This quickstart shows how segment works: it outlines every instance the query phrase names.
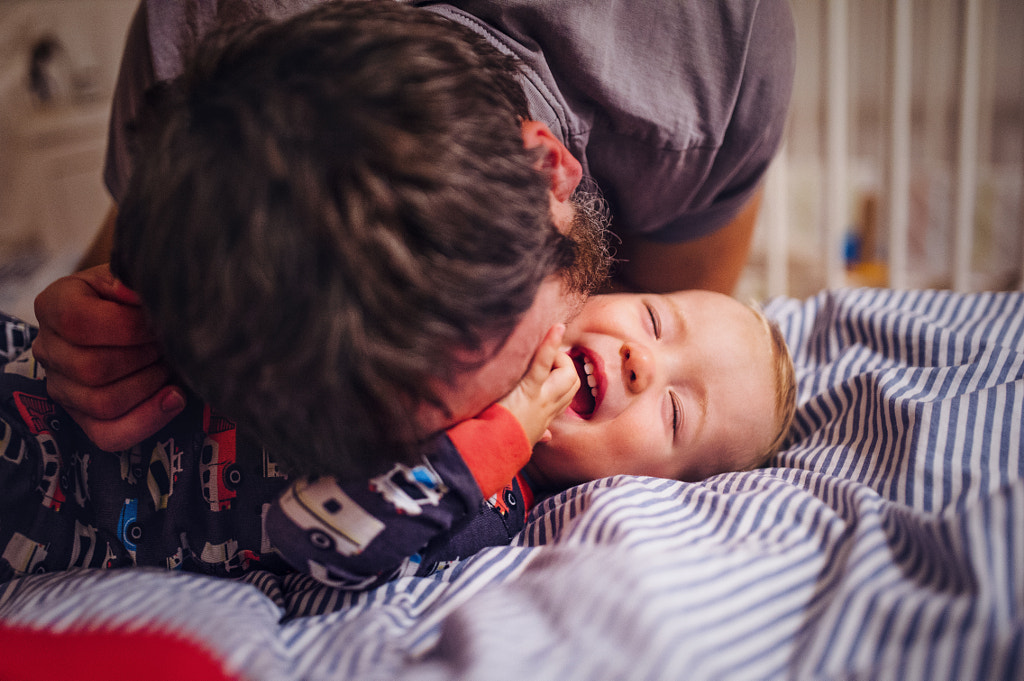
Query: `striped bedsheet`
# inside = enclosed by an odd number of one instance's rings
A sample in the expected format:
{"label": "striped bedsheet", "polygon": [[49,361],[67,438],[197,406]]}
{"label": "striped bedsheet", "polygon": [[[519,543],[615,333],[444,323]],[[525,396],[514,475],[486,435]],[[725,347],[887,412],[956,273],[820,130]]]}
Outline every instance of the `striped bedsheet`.
{"label": "striped bedsheet", "polygon": [[513,546],[489,549],[427,578],[407,578],[363,594],[343,594],[301,578],[254,573],[241,582],[159,571],[87,571],[23,578],[0,587],[0,624],[58,633],[87,627],[101,631],[160,631],[200,643],[229,674],[251,679],[849,679],[1024,679],[1024,295],[1012,293],[968,295],[859,289],[825,292],[806,300],[770,300],[765,311],[783,327],[798,369],[798,416],[783,452],[766,469],[718,476],[699,484],[630,477],[608,478],[575,488],[541,503]]}

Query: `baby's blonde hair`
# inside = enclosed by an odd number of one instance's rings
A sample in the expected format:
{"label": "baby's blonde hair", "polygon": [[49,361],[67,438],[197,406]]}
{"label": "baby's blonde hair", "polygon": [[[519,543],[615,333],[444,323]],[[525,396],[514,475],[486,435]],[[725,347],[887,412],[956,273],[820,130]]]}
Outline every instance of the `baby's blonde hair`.
{"label": "baby's blonde hair", "polygon": [[748,470],[759,467],[780,450],[788,434],[795,415],[797,390],[794,364],[786,341],[778,324],[766,317],[758,303],[748,303],[750,307],[766,327],[771,339],[775,381],[776,385],[774,407],[778,425],[775,436],[768,446],[755,457]]}

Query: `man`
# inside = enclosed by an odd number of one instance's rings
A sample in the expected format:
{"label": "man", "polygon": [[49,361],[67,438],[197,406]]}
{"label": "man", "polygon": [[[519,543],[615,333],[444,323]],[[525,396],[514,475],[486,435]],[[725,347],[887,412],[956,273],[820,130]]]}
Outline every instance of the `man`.
{"label": "man", "polygon": [[[561,324],[602,276],[600,250],[589,260],[577,234],[589,228],[561,186],[560,153],[546,129],[529,120],[515,62],[460,25],[401,4],[356,1],[323,5],[281,21],[262,19],[212,33],[200,42],[180,77],[149,92],[133,132],[134,168],[119,208],[111,270],[137,294],[159,346],[189,398],[185,410],[153,436],[124,451],[101,452],[54,401],[30,356],[8,364],[0,371],[4,464],[0,477],[0,548],[31,543],[47,547],[40,568],[152,566],[226,574],[253,569],[284,570],[264,521],[286,482],[317,475],[379,487],[380,501],[429,523],[464,524],[522,467],[550,420],[570,402],[580,381],[569,357],[559,349]],[[0,581],[26,570],[17,560],[0,560]],[[508,542],[509,532],[499,518],[490,541]],[[345,519],[358,510],[344,501],[337,509]],[[512,389],[530,365],[532,381]],[[489,405],[507,392],[506,406]],[[351,536],[368,539],[367,525]],[[82,535],[96,551],[79,548]],[[509,439],[521,446],[498,451]],[[429,470],[445,476],[436,486]]]}
{"label": "man", "polygon": [[[618,274],[625,287],[665,291],[693,287],[731,291],[744,262],[758,206],[758,184],[781,136],[793,73],[793,26],[786,2],[774,0],[758,3],[666,3],[627,15],[623,3],[544,3],[540,10],[528,2],[422,3],[425,9],[471,29],[500,51],[517,55],[525,66],[520,78],[531,115],[521,126],[524,144],[542,149],[541,161],[549,171],[551,212],[557,225],[566,223],[566,203],[582,177],[597,185],[610,205],[624,261]],[[92,270],[56,283],[36,300],[41,332],[34,349],[48,370],[50,395],[64,404],[96,442],[110,449],[124,448],[168,421],[185,404],[179,388],[167,384],[170,374],[131,294],[102,270]],[[178,74],[191,44],[214,26],[270,12],[256,3],[194,2],[179,4],[144,2],[133,24],[114,107],[106,181],[117,201],[131,175],[122,131],[149,84]],[[462,371],[446,399],[473,396],[428,425],[441,428],[495,401],[518,379],[547,328],[566,314],[565,306],[554,313],[539,297],[495,355],[475,369]]]}

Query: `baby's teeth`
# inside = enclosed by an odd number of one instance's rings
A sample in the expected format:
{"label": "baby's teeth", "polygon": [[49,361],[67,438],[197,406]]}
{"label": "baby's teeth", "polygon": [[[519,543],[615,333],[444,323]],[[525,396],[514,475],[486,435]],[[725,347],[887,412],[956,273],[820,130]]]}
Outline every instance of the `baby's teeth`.
{"label": "baby's teeth", "polygon": [[594,375],[594,366],[588,359],[584,359],[583,365],[585,374],[587,375],[587,383],[590,388],[591,395],[596,399],[597,395],[597,380]]}

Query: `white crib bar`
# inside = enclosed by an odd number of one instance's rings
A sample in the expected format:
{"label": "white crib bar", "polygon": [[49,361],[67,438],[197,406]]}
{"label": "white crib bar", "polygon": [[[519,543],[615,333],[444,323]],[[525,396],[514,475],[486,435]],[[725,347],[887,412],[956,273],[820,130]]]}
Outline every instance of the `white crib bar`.
{"label": "white crib bar", "polygon": [[964,18],[958,150],[957,165],[957,181],[955,199],[955,234],[953,288],[958,291],[967,291],[971,286],[971,265],[977,178],[977,153],[980,63],[981,15],[980,0],[964,0]]}
{"label": "white crib bar", "polygon": [[[1008,198],[994,208],[994,200],[978,189],[986,179],[981,166],[986,133],[992,114],[986,107],[983,77],[991,67],[981,61],[993,48],[983,41],[996,31],[982,19],[999,22],[1000,6],[990,0],[952,0],[947,4],[905,0],[885,0],[889,13],[889,88],[885,159],[870,159],[884,165],[880,186],[887,279],[885,284],[898,290],[914,286],[947,286],[959,292],[991,285],[974,270],[978,205],[986,209],[986,219],[1004,219]],[[786,167],[797,147],[781,151],[766,182],[766,198],[762,214],[766,237],[766,279],[760,283],[769,295],[791,293],[790,275],[798,286],[840,287],[862,281],[859,270],[848,275],[843,256],[844,238],[853,223],[854,188],[854,174],[852,142],[861,140],[853,136],[858,93],[851,69],[854,12],[864,9],[845,0],[805,0],[804,25],[820,30],[822,69],[808,69],[822,78],[817,95],[824,97],[824,149],[819,161],[824,180],[815,216],[821,260],[810,265],[801,259],[788,260],[788,248],[800,245],[787,238],[795,217],[789,209],[804,210],[806,204],[788,201],[795,176],[787,177]],[[960,82],[948,83],[947,63],[915,65],[923,50],[943,49],[950,37],[950,23],[958,43],[957,66],[948,65]],[[921,76],[923,130],[915,131],[914,79]],[[950,91],[956,99],[956,141],[947,138],[946,119]],[[916,157],[937,168],[922,168],[920,185],[913,181]],[[927,37],[915,44],[916,22],[926,21]],[[945,156],[953,148],[952,177],[947,176]],[[807,167],[806,155],[798,159],[801,171]],[[1018,285],[1024,291],[1024,261]],[[992,237],[981,245],[991,249]],[[880,254],[863,253],[867,259]],[[869,277],[877,272],[866,268]]]}
{"label": "white crib bar", "polygon": [[770,297],[789,294],[789,276],[788,257],[790,245],[789,234],[791,230],[787,165],[788,161],[788,149],[784,141],[767,174],[762,214],[763,224],[767,234],[766,262],[767,294]]}
{"label": "white crib bar", "polygon": [[828,3],[827,18],[828,60],[827,71],[827,103],[826,180],[825,187],[826,209],[825,218],[827,231],[825,235],[827,286],[832,289],[845,285],[845,271],[842,259],[842,243],[849,221],[848,155],[848,89],[849,85],[848,28],[847,0],[832,0]]}
{"label": "white crib bar", "polygon": [[889,165],[890,183],[888,202],[889,235],[888,244],[888,273],[890,287],[901,289],[908,287],[907,261],[909,229],[910,183],[911,100],[912,44],[913,30],[911,0],[894,0],[892,43],[893,56],[890,155]]}

